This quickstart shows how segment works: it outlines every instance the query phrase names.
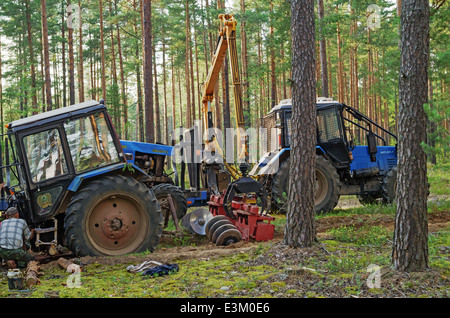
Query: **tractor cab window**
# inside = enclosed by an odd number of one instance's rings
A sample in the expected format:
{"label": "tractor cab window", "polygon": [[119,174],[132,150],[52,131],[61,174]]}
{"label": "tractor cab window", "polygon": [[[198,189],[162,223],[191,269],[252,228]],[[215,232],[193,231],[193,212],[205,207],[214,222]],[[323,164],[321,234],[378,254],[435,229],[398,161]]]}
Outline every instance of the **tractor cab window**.
{"label": "tractor cab window", "polygon": [[325,143],[333,143],[340,142],[342,139],[340,127],[336,109],[334,108],[330,108],[328,109],[320,110],[317,114],[317,123],[318,141],[320,144]]}
{"label": "tractor cab window", "polygon": [[27,160],[30,170],[31,179],[34,184],[40,182],[69,173],[61,142],[61,138],[58,129],[53,129],[26,136],[23,138],[23,142],[27,156]]}
{"label": "tractor cab window", "polygon": [[292,124],[291,126],[292,116],[292,112],[290,111],[286,111],[285,114],[285,131],[286,145],[288,148],[291,144],[291,130]]}
{"label": "tractor cab window", "polygon": [[119,156],[106,120],[104,112],[99,113],[76,119],[70,120],[64,124],[71,155],[76,173],[79,173],[111,164],[119,161]]}

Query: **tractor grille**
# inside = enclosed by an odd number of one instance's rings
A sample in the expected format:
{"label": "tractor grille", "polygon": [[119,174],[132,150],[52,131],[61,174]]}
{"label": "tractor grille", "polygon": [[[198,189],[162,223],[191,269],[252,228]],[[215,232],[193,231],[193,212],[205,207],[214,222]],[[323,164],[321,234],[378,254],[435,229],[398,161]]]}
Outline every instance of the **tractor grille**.
{"label": "tractor grille", "polygon": [[276,124],[276,113],[274,112],[262,118],[261,119],[261,126],[262,128],[266,128],[266,134],[262,136],[265,139],[264,142],[266,146],[266,151],[270,151],[275,150],[273,146],[271,141],[277,137],[271,135],[276,131],[271,128],[275,128]]}
{"label": "tractor grille", "polygon": [[396,166],[397,165],[397,161],[396,159],[392,159],[388,158],[387,160],[388,168],[390,169]]}

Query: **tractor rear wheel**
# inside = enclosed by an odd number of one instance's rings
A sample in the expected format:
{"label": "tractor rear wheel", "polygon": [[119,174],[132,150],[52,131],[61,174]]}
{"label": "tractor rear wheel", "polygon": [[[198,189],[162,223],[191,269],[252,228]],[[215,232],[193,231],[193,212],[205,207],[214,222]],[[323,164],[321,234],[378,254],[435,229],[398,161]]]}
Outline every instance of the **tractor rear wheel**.
{"label": "tractor rear wheel", "polygon": [[162,231],[162,216],[160,206],[153,192],[133,178],[120,175],[106,176],[87,183],[82,189],[73,196],[67,208],[64,222],[65,236],[69,249],[79,256],[90,255],[94,256],[107,255],[119,255],[154,250],[159,242]]}
{"label": "tractor rear wheel", "polygon": [[170,212],[170,207],[168,199],[169,193],[172,199],[178,220],[180,220],[186,215],[187,209],[187,203],[186,198],[182,190],[177,186],[170,184],[158,184],[152,188],[156,198],[160,205],[163,216],[166,212]]}
{"label": "tractor rear wheel", "polygon": [[396,195],[397,179],[397,167],[393,167],[387,172],[382,181],[382,195],[383,203],[386,204],[390,204],[394,202],[395,200]]}
{"label": "tractor rear wheel", "polygon": [[[327,212],[331,211],[337,205],[339,198],[340,180],[335,168],[323,156],[316,156],[316,172],[315,195],[315,209],[316,213]],[[289,172],[290,160],[288,158],[281,163],[278,171],[274,176],[272,182],[272,195],[275,206],[282,212],[286,212],[289,189]]]}

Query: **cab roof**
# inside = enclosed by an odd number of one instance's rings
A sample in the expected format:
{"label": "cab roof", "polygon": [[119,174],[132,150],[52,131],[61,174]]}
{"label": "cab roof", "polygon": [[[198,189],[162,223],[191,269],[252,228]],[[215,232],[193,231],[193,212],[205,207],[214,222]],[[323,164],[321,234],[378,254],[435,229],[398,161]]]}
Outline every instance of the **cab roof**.
{"label": "cab roof", "polygon": [[[336,101],[331,98],[330,98],[321,97],[317,98],[317,108],[323,108],[334,105],[338,104],[342,104],[340,102]],[[291,109],[292,107],[292,99],[283,99],[285,100],[281,100],[279,104],[275,106],[271,109],[270,113],[283,109]]]}
{"label": "cab roof", "polygon": [[86,113],[92,110],[106,108],[106,106],[96,101],[92,100],[77,104],[34,115],[21,119],[12,122],[6,127],[13,130],[20,130],[28,128],[31,126],[36,126],[59,120],[70,117],[74,115]]}

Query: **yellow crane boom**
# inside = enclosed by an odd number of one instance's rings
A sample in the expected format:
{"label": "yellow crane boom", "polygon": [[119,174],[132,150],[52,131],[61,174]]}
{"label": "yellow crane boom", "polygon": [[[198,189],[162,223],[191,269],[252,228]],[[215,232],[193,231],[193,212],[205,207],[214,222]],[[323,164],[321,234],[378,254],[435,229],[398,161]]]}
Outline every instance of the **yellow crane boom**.
{"label": "yellow crane boom", "polygon": [[[231,14],[219,14],[220,26],[219,37],[214,55],[212,59],[212,65],[208,72],[207,78],[203,87],[202,105],[203,117],[203,124],[206,129],[214,128],[212,116],[212,110],[211,103],[214,97],[214,89],[217,82],[220,70],[224,62],[227,50],[231,66],[231,75],[234,95],[235,113],[238,142],[240,142],[240,147],[238,151],[238,155],[239,161],[247,163],[248,153],[248,146],[246,138],[242,133],[245,129],[241,86],[238,62],[238,58],[236,42],[236,28],[237,22]],[[223,152],[214,136],[210,136],[205,142],[205,150],[219,152],[223,157]],[[224,164],[227,169],[233,178],[237,179],[242,176],[241,172],[224,160]]]}

